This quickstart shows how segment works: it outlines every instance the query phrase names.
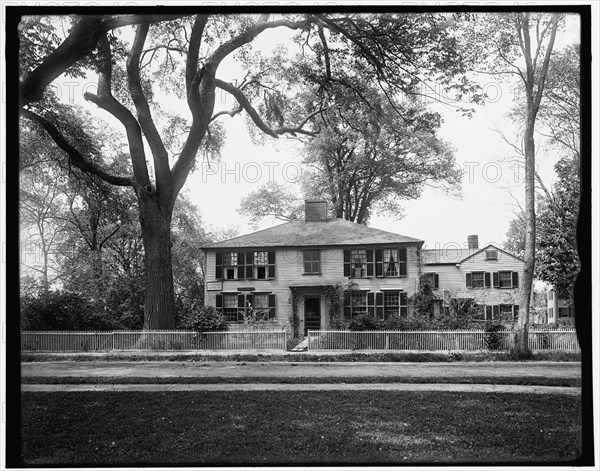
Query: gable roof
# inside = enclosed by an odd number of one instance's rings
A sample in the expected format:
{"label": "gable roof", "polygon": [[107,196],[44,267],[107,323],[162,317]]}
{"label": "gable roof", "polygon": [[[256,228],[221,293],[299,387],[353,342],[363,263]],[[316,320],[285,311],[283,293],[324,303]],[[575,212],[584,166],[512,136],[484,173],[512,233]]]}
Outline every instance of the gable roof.
{"label": "gable roof", "polygon": [[480,249],[457,249],[453,248],[445,249],[423,249],[421,252],[422,256],[422,260],[425,265],[440,264],[458,264],[463,262],[475,255],[482,252],[487,249],[492,248],[497,250],[520,261],[524,261],[522,259],[492,244],[490,244]]}
{"label": "gable roof", "polygon": [[403,243],[423,244],[422,240],[417,239],[365,226],[338,218],[322,221],[293,221],[249,234],[206,245],[204,249],[221,248],[262,247],[291,246],[296,247],[310,246],[355,245]]}

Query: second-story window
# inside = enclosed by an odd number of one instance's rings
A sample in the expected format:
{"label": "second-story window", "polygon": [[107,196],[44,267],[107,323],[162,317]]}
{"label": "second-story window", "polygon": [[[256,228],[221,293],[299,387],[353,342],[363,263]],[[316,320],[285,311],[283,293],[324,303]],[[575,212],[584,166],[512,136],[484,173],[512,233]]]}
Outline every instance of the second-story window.
{"label": "second-story window", "polygon": [[306,274],[320,274],[320,250],[306,250],[303,252],[304,272]]}
{"label": "second-story window", "polygon": [[499,287],[502,288],[511,288],[512,286],[512,272],[508,271],[503,271],[499,272]]}
{"label": "second-story window", "polygon": [[268,279],[268,252],[264,251],[259,252],[255,252],[253,257],[254,261],[254,270],[253,277],[256,279]]}
{"label": "second-story window", "polygon": [[395,277],[399,275],[398,268],[398,250],[394,249],[384,249],[383,253],[384,257],[383,259],[384,265],[384,272],[386,277],[391,276]]}
{"label": "second-story window", "polygon": [[355,278],[362,278],[367,276],[367,251],[364,249],[356,249],[351,251],[351,276]]}
{"label": "second-story window", "polygon": [[237,253],[233,252],[228,252],[223,254],[223,258],[224,276],[225,279],[234,279],[238,278],[238,262]]}
{"label": "second-story window", "polygon": [[472,272],[466,274],[466,283],[467,287],[476,288],[481,288],[485,287],[485,272]]}

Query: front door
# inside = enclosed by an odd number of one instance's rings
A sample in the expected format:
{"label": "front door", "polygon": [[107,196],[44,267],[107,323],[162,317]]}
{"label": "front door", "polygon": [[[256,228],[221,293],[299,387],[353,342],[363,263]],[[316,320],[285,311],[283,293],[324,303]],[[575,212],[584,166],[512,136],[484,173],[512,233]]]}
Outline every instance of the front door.
{"label": "front door", "polygon": [[319,330],[321,326],[321,322],[320,303],[321,305],[320,297],[316,296],[314,297],[306,297],[304,301],[305,307],[305,329],[304,334],[306,337],[308,329],[315,330]]}

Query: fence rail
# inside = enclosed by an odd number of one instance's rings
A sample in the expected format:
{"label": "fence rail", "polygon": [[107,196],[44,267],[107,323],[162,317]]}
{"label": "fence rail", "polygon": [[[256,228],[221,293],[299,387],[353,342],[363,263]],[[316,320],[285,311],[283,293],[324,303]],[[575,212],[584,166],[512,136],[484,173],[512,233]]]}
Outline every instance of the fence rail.
{"label": "fence rail", "polygon": [[[470,351],[489,350],[505,351],[510,350],[514,343],[515,332],[510,330],[491,332],[479,330],[397,331],[326,331],[308,330],[308,351],[353,351],[357,350],[388,351],[419,350],[423,351],[456,350]],[[551,350],[580,351],[575,330],[529,330],[529,345],[532,350]]]}
{"label": "fence rail", "polygon": [[21,351],[57,352],[127,350],[184,350],[188,351],[209,350],[286,350],[287,335],[285,330],[253,330],[245,331],[208,332],[202,333],[191,331],[100,331],[96,332],[52,331],[26,331],[21,333]]}

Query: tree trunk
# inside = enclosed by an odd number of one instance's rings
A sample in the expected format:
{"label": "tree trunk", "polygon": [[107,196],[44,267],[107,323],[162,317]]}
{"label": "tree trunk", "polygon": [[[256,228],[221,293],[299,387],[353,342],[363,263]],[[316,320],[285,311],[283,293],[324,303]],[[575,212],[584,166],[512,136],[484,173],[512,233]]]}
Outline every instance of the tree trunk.
{"label": "tree trunk", "polygon": [[526,232],[525,241],[524,266],[521,284],[521,295],[517,328],[517,333],[515,339],[514,352],[518,355],[529,355],[531,352],[529,347],[528,336],[529,317],[535,265],[535,240],[536,234],[535,195],[535,148],[534,135],[535,115],[531,110],[529,102],[525,132],[525,228]]}
{"label": "tree trunk", "polygon": [[172,210],[162,208],[154,188],[138,190],[138,200],[140,208],[140,220],[145,253],[146,298],[145,303],[144,330],[168,330],[174,328],[174,296],[172,266],[172,246],[170,228]]}

